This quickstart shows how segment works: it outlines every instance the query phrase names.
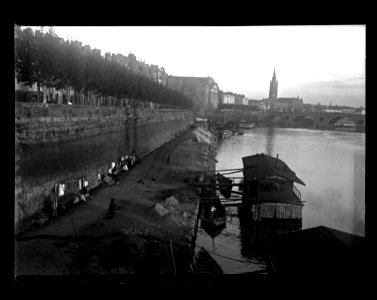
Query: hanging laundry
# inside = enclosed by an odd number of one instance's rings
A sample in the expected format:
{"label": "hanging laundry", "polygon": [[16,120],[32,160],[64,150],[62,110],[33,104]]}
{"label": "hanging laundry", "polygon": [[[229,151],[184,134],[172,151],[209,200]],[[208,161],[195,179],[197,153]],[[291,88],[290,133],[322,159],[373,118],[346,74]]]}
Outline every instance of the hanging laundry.
{"label": "hanging laundry", "polygon": [[65,185],[66,184],[59,184],[58,195],[59,196],[60,196],[64,195]]}

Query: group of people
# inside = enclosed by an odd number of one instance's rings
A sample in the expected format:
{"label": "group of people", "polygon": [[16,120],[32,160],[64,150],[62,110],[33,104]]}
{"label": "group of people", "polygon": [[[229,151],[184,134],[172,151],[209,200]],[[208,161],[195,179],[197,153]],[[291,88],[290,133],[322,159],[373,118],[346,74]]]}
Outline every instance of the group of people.
{"label": "group of people", "polygon": [[89,196],[87,189],[86,185],[87,187],[88,182],[81,179],[79,181],[79,190],[74,199],[73,204],[76,204],[80,202],[86,202],[86,200]]}
{"label": "group of people", "polygon": [[[136,154],[135,149],[131,155],[125,155],[119,158],[118,163],[112,162],[111,166],[106,175],[102,175],[98,174],[99,178],[104,182],[110,185],[115,183],[119,185],[119,174],[125,172],[134,167],[136,163],[140,163],[140,159]],[[54,184],[50,194],[45,204],[45,209],[48,214],[48,218],[52,220],[58,217],[59,199],[65,194],[66,184]],[[89,196],[89,193],[87,189],[88,181],[84,181],[83,179],[79,179],[79,190],[73,199],[73,204],[77,204],[81,202],[86,202]],[[109,213],[110,217],[112,217],[117,206],[114,202],[114,199],[112,199],[109,208]]]}
{"label": "group of people", "polygon": [[120,173],[124,173],[134,166],[139,160],[136,154],[135,150],[134,150],[131,155],[125,155],[119,158],[118,161],[118,165],[114,162],[111,163],[111,166],[108,171],[107,176],[103,176],[102,181],[110,185],[112,180],[113,181],[117,184],[119,184],[119,175]]}

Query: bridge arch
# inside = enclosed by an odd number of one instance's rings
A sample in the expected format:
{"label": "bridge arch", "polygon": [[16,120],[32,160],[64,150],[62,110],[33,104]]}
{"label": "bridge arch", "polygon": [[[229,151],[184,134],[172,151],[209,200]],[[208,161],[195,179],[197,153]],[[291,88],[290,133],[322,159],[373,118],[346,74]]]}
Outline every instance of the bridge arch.
{"label": "bridge arch", "polygon": [[329,119],[328,124],[331,125],[335,125],[336,123],[337,122],[342,119],[347,119],[352,121],[356,125],[355,119],[354,121],[353,119],[343,115],[340,116],[337,116]]}
{"label": "bridge arch", "polygon": [[282,120],[280,115],[276,114],[270,114],[266,116],[262,119],[262,122],[270,122],[274,123],[281,122],[281,120]]}
{"label": "bridge arch", "polygon": [[301,120],[300,124],[301,122],[301,126],[306,127],[311,127],[315,125],[316,124],[315,120],[311,117],[305,117]]}
{"label": "bridge arch", "polygon": [[293,119],[293,123],[299,123],[303,120],[302,119],[306,117],[305,115],[301,115],[299,116],[298,116]]}

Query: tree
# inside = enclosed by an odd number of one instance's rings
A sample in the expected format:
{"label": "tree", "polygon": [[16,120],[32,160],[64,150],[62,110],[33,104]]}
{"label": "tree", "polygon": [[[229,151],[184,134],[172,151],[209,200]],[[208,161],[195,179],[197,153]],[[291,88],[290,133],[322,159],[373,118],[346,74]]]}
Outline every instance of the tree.
{"label": "tree", "polygon": [[37,65],[36,58],[35,56],[37,51],[36,49],[37,45],[36,42],[35,37],[32,30],[27,28],[22,31],[18,31],[15,41],[15,60],[16,74],[16,78],[18,82],[31,87],[33,84],[37,82],[39,69]]}
{"label": "tree", "polygon": [[105,97],[114,97],[118,100],[125,97],[144,102],[153,102],[176,107],[192,108],[193,102],[181,93],[169,89],[140,74],[136,74],[115,62],[106,60],[101,56],[90,53],[83,56],[80,45],[73,42],[65,41],[54,33],[51,27],[47,33],[40,31],[33,33],[32,29],[27,28],[21,32],[20,30],[15,32],[15,64],[17,81],[30,86],[37,83],[39,97],[40,86],[53,87],[57,89],[67,89],[71,87],[79,93],[92,94]]}

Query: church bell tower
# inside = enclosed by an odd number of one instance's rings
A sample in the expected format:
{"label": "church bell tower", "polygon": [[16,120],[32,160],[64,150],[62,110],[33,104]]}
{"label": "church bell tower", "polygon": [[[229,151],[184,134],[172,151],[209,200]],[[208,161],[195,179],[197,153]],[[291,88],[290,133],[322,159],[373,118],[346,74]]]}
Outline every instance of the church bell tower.
{"label": "church bell tower", "polygon": [[278,85],[278,80],[277,82],[276,77],[275,68],[274,71],[272,79],[270,82],[269,99],[277,99]]}

